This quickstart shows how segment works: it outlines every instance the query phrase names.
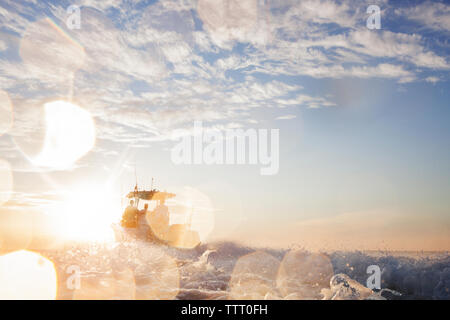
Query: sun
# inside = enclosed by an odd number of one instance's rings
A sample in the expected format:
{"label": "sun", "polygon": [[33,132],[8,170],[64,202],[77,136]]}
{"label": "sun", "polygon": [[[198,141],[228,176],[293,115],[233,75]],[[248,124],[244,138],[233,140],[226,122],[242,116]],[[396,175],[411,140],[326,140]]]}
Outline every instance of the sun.
{"label": "sun", "polygon": [[121,215],[120,195],[116,195],[107,187],[100,185],[96,186],[81,186],[73,188],[65,195],[63,200],[57,209],[59,217],[59,227],[62,237],[72,240],[87,241],[114,241],[114,233],[111,224],[118,221]]}

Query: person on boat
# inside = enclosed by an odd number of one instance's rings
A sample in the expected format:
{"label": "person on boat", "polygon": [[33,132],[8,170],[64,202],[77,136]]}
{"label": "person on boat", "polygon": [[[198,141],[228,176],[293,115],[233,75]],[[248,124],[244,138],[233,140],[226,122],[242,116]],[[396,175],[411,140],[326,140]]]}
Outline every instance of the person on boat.
{"label": "person on boat", "polygon": [[164,198],[160,200],[160,204],[155,208],[155,215],[162,220],[168,223],[169,225],[169,212],[168,208],[165,204],[165,200]]}
{"label": "person on boat", "polygon": [[134,200],[130,200],[130,204],[129,205],[125,210],[122,217],[122,221],[121,223],[123,227],[130,228],[137,228],[138,224],[138,215],[139,211],[138,210],[134,205]]}
{"label": "person on boat", "polygon": [[[144,206],[144,209],[140,210],[139,213],[139,219],[141,222],[142,218],[141,220],[142,216],[144,219],[147,213],[148,209],[149,206],[147,202]],[[145,222],[146,224],[146,221]]]}
{"label": "person on boat", "polygon": [[161,199],[159,205],[155,209],[149,216],[148,220],[153,234],[157,236],[160,240],[165,240],[169,229],[169,212],[168,208],[165,204],[165,198]]}
{"label": "person on boat", "polygon": [[144,209],[143,209],[138,212],[137,224],[138,230],[139,228],[138,236],[145,239],[148,238],[149,230],[150,228],[147,221],[148,209],[149,204],[148,206],[147,202],[144,206]]}

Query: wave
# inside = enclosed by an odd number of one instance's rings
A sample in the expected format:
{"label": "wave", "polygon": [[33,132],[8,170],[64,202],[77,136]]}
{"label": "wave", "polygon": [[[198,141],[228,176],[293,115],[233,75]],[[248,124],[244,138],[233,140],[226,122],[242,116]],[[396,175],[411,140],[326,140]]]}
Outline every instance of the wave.
{"label": "wave", "polygon": [[[59,299],[83,298],[130,299],[394,299],[450,299],[450,253],[359,251],[348,252],[342,251],[314,253],[301,249],[254,248],[234,242],[220,242],[201,245],[195,249],[183,250],[162,246],[158,246],[137,241],[127,243],[75,245],[65,251],[50,251],[43,253],[52,260],[59,275]],[[381,290],[370,290],[365,286],[368,278],[367,267],[372,265],[379,266]],[[80,270],[80,285],[75,288],[67,285],[74,275],[67,272],[68,266],[78,266]],[[110,286],[122,288],[114,291]]]}

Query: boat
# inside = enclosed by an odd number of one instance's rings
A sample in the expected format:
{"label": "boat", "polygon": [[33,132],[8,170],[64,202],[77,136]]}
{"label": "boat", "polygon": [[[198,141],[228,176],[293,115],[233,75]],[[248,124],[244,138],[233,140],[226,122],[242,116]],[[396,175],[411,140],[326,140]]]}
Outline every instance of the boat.
{"label": "boat", "polygon": [[159,206],[163,205],[167,199],[175,198],[176,194],[165,191],[161,191],[153,188],[149,190],[139,190],[137,183],[134,189],[126,194],[127,200],[134,200],[134,206],[139,210],[139,204],[143,201],[148,202],[157,201],[156,209],[152,211],[148,210],[146,214],[146,219],[147,225],[138,223],[137,228],[129,228],[125,227],[119,223],[115,224],[113,227],[117,241],[134,241],[138,240],[156,244],[179,248],[190,249],[197,247],[201,244],[199,235],[197,231],[191,229],[191,225],[193,213],[192,207],[186,223],[182,224],[168,224],[162,227],[157,224],[151,223]]}

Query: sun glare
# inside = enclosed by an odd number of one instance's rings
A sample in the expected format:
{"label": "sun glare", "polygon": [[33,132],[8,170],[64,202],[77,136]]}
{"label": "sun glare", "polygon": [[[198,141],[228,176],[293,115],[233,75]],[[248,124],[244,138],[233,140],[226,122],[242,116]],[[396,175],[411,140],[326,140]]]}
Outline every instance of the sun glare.
{"label": "sun glare", "polygon": [[96,187],[91,186],[75,188],[66,194],[62,203],[56,207],[55,214],[58,214],[58,229],[60,230],[61,236],[70,240],[89,241],[110,241],[114,240],[114,233],[111,224],[118,221],[121,215],[121,208],[118,202],[119,196],[116,196],[104,186],[98,186]]}

